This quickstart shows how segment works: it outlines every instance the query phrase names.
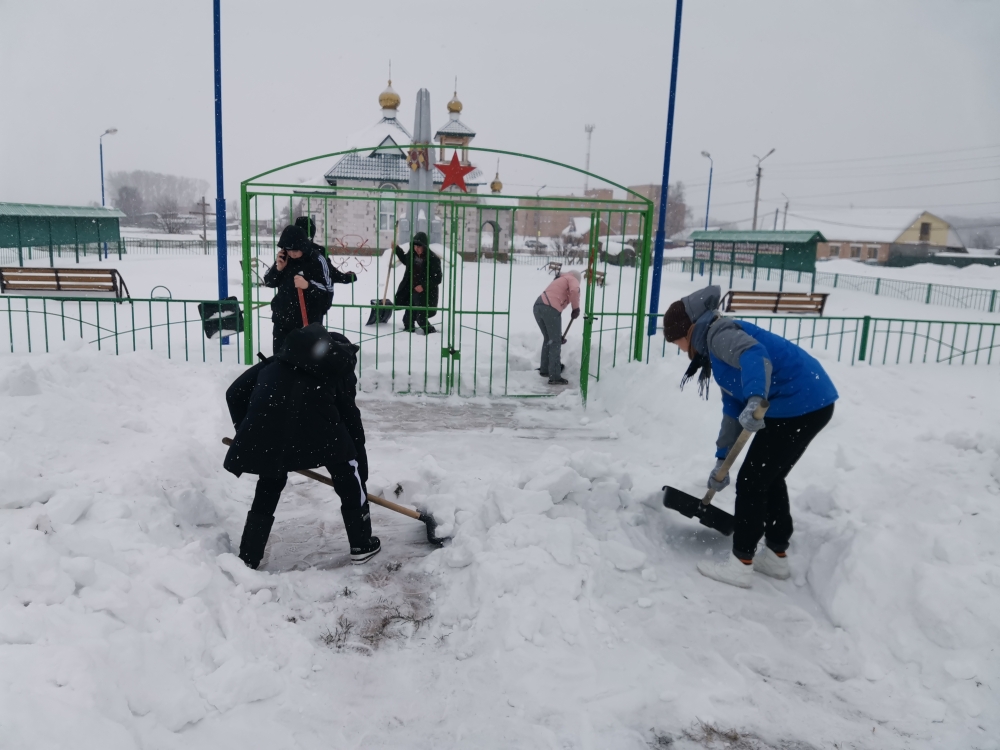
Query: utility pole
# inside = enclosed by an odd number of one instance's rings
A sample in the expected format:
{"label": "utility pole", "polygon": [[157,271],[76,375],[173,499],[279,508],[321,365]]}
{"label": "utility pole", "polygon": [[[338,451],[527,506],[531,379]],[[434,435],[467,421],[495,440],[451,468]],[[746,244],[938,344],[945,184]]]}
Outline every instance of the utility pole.
{"label": "utility pole", "polygon": [[789,200],[786,195],[782,194],[786,199],[784,208],[783,225],[783,232],[786,228],[787,224],[787,219],[789,203]]}
{"label": "utility pole", "polygon": [[203,195],[201,202],[195,205],[200,210],[195,212],[201,215],[203,219],[203,230],[202,235],[204,255],[209,255],[207,243],[207,216],[209,212],[208,210],[210,206]]}
{"label": "utility pole", "polygon": [[773,230],[776,231],[776,227],[779,213],[779,209],[777,208],[776,207],[775,212],[774,223]]}
{"label": "utility pole", "polygon": [[761,163],[772,154],[773,154],[776,148],[772,148],[764,157],[760,157],[754,156],[757,160],[756,189],[754,209],[752,230],[756,231],[757,227],[758,207],[759,201],[760,185],[762,173]]}
{"label": "utility pole", "polygon": [[[586,155],[585,172],[589,173],[590,167],[591,142],[592,134],[595,128],[595,124],[585,124],[585,131],[587,135],[587,148]],[[588,177],[590,176],[585,174],[584,183],[584,197],[586,197],[588,186]]]}

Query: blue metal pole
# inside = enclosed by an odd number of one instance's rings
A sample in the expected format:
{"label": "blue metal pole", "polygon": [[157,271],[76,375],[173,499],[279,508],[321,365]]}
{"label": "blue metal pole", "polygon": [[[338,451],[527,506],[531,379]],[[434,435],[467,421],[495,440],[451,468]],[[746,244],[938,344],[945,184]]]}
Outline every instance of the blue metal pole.
{"label": "blue metal pole", "polygon": [[664,162],[657,231],[655,239],[652,282],[650,297],[650,311],[647,336],[652,336],[656,333],[665,239],[665,223],[667,208],[667,199],[676,91],[683,0],[676,0],[676,9],[671,72]]}
{"label": "blue metal pole", "polygon": [[[216,168],[217,194],[216,203],[218,287],[220,300],[228,297],[228,278],[226,220],[226,206],[224,194],[223,162],[222,119],[221,62],[220,23],[220,0],[213,0],[214,22],[214,74],[215,98]],[[223,342],[228,343],[228,336]]]}
{"label": "blue metal pole", "polygon": [[705,227],[706,232],[709,226],[709,215],[711,192],[713,169],[714,171],[714,162],[710,161],[710,174],[708,186],[708,196],[706,208]]}

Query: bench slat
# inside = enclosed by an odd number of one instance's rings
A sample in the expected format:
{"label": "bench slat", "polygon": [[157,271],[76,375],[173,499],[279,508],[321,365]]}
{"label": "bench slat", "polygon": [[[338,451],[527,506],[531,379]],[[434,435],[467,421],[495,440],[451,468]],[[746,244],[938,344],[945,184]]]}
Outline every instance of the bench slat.
{"label": "bench slat", "polygon": [[828,293],[776,292],[765,292],[732,290],[724,296],[723,301],[725,312],[754,311],[762,311],[774,313],[780,312],[822,315]]}

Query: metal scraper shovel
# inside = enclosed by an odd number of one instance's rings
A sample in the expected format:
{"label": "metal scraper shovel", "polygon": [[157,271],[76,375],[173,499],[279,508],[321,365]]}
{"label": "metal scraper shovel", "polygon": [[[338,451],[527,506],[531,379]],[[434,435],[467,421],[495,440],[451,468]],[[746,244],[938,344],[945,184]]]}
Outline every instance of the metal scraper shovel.
{"label": "metal scraper shovel", "polygon": [[[664,486],[664,506],[677,511],[689,518],[698,518],[702,525],[716,530],[727,536],[733,534],[735,518],[730,514],[710,503],[716,492],[710,488],[702,499],[668,486]],[[728,453],[725,460],[716,473],[714,478],[718,481],[725,477],[747,443],[754,433],[744,429]],[[754,419],[762,419],[769,406],[768,400],[762,400],[754,414]]]}

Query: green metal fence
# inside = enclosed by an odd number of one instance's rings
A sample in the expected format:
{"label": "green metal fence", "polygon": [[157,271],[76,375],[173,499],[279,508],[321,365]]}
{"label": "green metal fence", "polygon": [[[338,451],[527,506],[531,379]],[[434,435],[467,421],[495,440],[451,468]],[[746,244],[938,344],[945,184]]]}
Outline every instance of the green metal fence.
{"label": "green metal fence", "polygon": [[[1000,312],[1000,290],[993,289],[910,281],[863,275],[833,273],[817,271],[815,275],[815,286],[861,292],[930,305],[936,305],[987,312]],[[725,283],[728,278],[731,287],[735,281],[748,281],[755,286],[760,282],[777,282],[781,287],[785,283],[812,286],[812,278],[808,272],[787,271],[783,273],[776,269],[757,269],[747,266],[732,267],[727,264],[711,264],[707,262],[671,259],[664,262],[664,270],[695,274],[708,277],[710,283]]]}
{"label": "green metal fence", "polygon": [[0,339],[11,353],[38,353],[58,350],[68,343],[81,342],[103,352],[117,354],[139,351],[154,351],[172,359],[195,361],[248,362],[243,357],[242,336],[234,331],[227,346],[217,334],[211,339],[205,336],[198,305],[218,305],[217,301],[181,300],[159,298],[145,299],[99,299],[92,297],[50,297],[3,295],[0,299]]}
{"label": "green metal fence", "polygon": [[[360,345],[359,370],[363,389],[385,388],[394,392],[451,395],[547,396],[553,393],[535,373],[540,337],[532,316],[532,304],[550,280],[544,274],[547,258],[515,254],[515,239],[526,215],[538,210],[585,218],[590,228],[571,256],[553,261],[582,268],[585,277],[583,307],[580,387],[584,398],[591,381],[600,377],[602,368],[641,357],[643,345],[641,323],[647,283],[652,203],[621,186],[604,181],[626,195],[623,200],[408,190],[406,185],[338,181],[336,185],[309,185],[282,181],[279,171],[312,162],[319,166],[350,154],[393,154],[395,147],[369,147],[315,157],[256,176],[242,183],[244,302],[248,324],[245,358],[255,351],[269,352],[271,334],[266,307],[273,292],[259,283],[265,268],[273,262],[277,251],[272,227],[299,216],[311,216],[317,225],[316,241],[330,249],[333,263],[362,277],[353,287],[338,287],[326,324]],[[394,307],[393,314],[427,312],[438,332],[419,337],[400,328],[394,319],[383,325],[367,326],[372,299],[381,299],[385,288],[391,301],[404,273],[391,252],[395,239],[406,248],[416,231],[428,231],[433,251],[440,257],[444,277],[436,307]],[[610,266],[603,249],[624,241],[626,228],[640,250],[634,266]],[[562,168],[582,174],[581,170],[523,154],[471,147],[467,150]]]}
{"label": "green metal fence", "polygon": [[[751,323],[783,337],[806,349],[827,352],[839,362],[878,364],[916,364],[920,363],[957,364],[1000,364],[1000,323],[990,323],[917,320],[870,317],[822,317],[730,316]],[[666,357],[679,350],[663,340],[661,326],[657,339],[650,340],[650,351]]]}

